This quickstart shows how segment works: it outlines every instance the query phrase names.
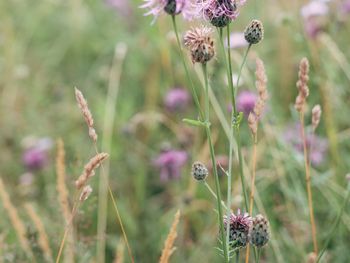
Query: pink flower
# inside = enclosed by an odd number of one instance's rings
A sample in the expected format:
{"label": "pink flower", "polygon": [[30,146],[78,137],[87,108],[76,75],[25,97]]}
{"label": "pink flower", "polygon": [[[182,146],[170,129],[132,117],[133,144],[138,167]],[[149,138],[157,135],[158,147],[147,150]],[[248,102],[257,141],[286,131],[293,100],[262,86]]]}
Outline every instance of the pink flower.
{"label": "pink flower", "polygon": [[197,11],[203,18],[209,21],[213,25],[217,27],[224,27],[230,23],[231,21],[236,19],[239,14],[238,10],[238,6],[242,6],[245,2],[245,0],[199,0],[198,2]]}
{"label": "pink flower", "polygon": [[164,99],[164,104],[167,110],[171,111],[172,112],[177,111],[181,111],[185,110],[188,106],[191,100],[191,98],[187,90],[186,90],[182,88],[174,88],[170,90],[169,90]]}
{"label": "pink flower", "polygon": [[170,15],[177,15],[181,13],[185,19],[189,20],[193,18],[194,12],[192,1],[193,0],[144,0],[144,4],[139,7],[144,8],[150,10],[144,14],[147,16],[148,15],[152,15],[156,18],[163,12],[164,12]]}
{"label": "pink flower", "polygon": [[39,170],[43,168],[47,165],[49,157],[49,151],[52,147],[52,143],[51,139],[47,138],[37,139],[29,137],[23,140],[24,148],[25,148],[23,154],[22,159],[23,163],[28,170]]}
{"label": "pink flower", "polygon": [[164,182],[169,180],[172,179],[176,179],[180,178],[181,174],[181,170],[182,168],[186,163],[188,159],[188,155],[185,151],[171,150],[167,150],[162,152],[161,152],[158,157],[154,160],[154,165],[158,168],[160,169],[160,180]]}

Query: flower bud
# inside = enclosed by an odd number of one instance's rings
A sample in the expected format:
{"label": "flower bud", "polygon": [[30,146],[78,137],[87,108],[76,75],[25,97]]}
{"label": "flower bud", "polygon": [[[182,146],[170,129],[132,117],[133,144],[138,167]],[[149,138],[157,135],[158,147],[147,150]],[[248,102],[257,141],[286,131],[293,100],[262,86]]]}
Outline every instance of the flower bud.
{"label": "flower bud", "polygon": [[270,237],[269,230],[269,223],[266,218],[265,218],[260,214],[253,218],[253,222],[250,231],[250,243],[256,246],[257,247],[261,247],[265,245],[269,240],[269,235]]}
{"label": "flower bud", "polygon": [[208,175],[208,170],[204,164],[200,162],[194,162],[192,166],[192,170],[191,173],[195,180],[196,179],[197,181],[201,181],[205,180]]}
{"label": "flower bud", "polygon": [[263,24],[258,20],[252,20],[245,30],[244,33],[245,38],[249,44],[256,44],[260,42],[263,38],[264,33]]}

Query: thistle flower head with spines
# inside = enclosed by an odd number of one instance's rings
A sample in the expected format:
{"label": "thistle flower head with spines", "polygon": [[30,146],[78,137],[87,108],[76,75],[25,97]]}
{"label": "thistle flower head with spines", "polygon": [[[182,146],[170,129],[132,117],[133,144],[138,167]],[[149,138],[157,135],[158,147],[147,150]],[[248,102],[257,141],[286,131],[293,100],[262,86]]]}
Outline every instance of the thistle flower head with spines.
{"label": "thistle flower head with spines", "polygon": [[252,20],[248,26],[246,28],[244,32],[244,36],[247,42],[252,45],[252,44],[256,44],[260,42],[263,38],[264,34],[264,30],[262,22],[258,20]]}
{"label": "thistle flower head with spines", "polygon": [[225,217],[224,215],[224,227],[225,233],[227,230],[227,226],[229,223],[229,244],[231,249],[235,249],[244,248],[247,244],[249,240],[249,230],[251,226],[252,222],[252,220],[248,213],[241,214],[240,210],[239,209],[236,216],[234,213],[231,213],[230,217],[228,220],[226,215]]}
{"label": "thistle flower head with spines", "polygon": [[163,12],[170,15],[177,15],[181,13],[185,19],[190,20],[192,19],[195,14],[194,3],[193,5],[193,0],[144,0],[144,4],[139,7],[144,8],[150,10],[144,14],[147,16],[148,15],[152,15],[156,18]]}
{"label": "thistle flower head with spines", "polygon": [[236,19],[239,14],[238,7],[243,5],[245,2],[245,0],[199,0],[197,6],[198,4],[198,13],[206,20],[210,22],[213,26],[222,28],[228,25],[232,21]]}
{"label": "thistle flower head with spines", "polygon": [[214,41],[211,36],[212,31],[213,30],[207,27],[203,26],[198,28],[194,28],[186,32],[184,39],[184,44],[188,49],[191,53],[191,57],[193,64],[195,62],[204,64],[211,60],[215,54]]}
{"label": "thistle flower head with spines", "polygon": [[269,222],[268,221],[265,217],[260,214],[259,214],[254,218],[253,218],[250,230],[249,239],[251,244],[259,248],[265,245],[266,245],[270,238]]}

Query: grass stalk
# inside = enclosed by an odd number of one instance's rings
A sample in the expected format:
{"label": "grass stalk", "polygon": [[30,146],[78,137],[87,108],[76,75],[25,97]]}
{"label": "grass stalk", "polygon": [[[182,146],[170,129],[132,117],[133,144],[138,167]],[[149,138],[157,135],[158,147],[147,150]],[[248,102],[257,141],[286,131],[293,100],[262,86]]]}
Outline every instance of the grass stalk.
{"label": "grass stalk", "polygon": [[316,227],[315,223],[313,207],[312,194],[311,184],[310,165],[309,167],[307,148],[305,132],[304,125],[304,111],[301,111],[300,114],[301,133],[301,137],[303,142],[304,158],[305,172],[306,178],[305,176],[306,181],[308,200],[309,212],[312,234],[314,252],[317,256],[318,250],[316,232]]}

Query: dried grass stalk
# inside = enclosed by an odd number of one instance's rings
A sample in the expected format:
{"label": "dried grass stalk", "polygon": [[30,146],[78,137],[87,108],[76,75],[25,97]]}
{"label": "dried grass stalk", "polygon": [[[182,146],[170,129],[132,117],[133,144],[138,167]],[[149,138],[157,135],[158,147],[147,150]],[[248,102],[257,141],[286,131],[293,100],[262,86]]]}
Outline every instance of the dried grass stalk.
{"label": "dried grass stalk", "polygon": [[321,107],[321,106],[317,104],[317,105],[314,106],[312,110],[312,126],[314,131],[315,131],[319,124],[321,117],[322,112]]}
{"label": "dried grass stalk", "polygon": [[102,162],[110,156],[106,153],[98,153],[92,158],[91,158],[89,162],[85,165],[83,173],[80,176],[76,181],[75,184],[78,189],[80,189],[85,185],[89,178],[95,175],[95,171],[94,170],[99,167]]}
{"label": "dried grass stalk", "polygon": [[2,179],[0,177],[0,196],[2,200],[5,209],[15,230],[21,246],[26,253],[28,257],[32,258],[33,256],[30,245],[29,241],[27,238],[26,233],[26,229],[24,224],[20,218],[18,214],[18,212],[14,205],[12,203],[3,183]]}
{"label": "dried grass stalk", "polygon": [[172,254],[175,250],[175,247],[173,247],[175,239],[176,239],[177,235],[177,231],[176,229],[179,222],[180,216],[180,211],[178,210],[176,214],[168,235],[165,241],[164,246],[161,257],[159,261],[161,263],[168,263],[170,258]]}
{"label": "dried grass stalk", "polygon": [[33,222],[38,232],[38,243],[40,247],[43,252],[44,256],[48,263],[49,262],[53,262],[52,253],[51,249],[49,245],[49,240],[43,223],[39,216],[34,209],[32,204],[28,203],[27,202],[24,206],[29,216]]}
{"label": "dried grass stalk", "polygon": [[[66,175],[65,160],[65,156],[64,143],[62,139],[58,139],[57,142],[56,168],[57,180],[57,186],[56,186],[58,194],[58,199],[63,216],[66,224],[68,224],[71,218],[71,208],[69,204],[69,192],[66,186]],[[65,262],[72,263],[74,262],[74,251],[73,247],[74,241],[73,229],[70,229],[67,235],[67,240],[69,244],[65,250]]]}
{"label": "dried grass stalk", "polygon": [[256,87],[258,91],[258,99],[254,107],[254,111],[250,113],[248,117],[248,124],[253,135],[256,136],[258,127],[258,122],[264,110],[266,102],[268,98],[267,87],[266,89],[267,83],[267,77],[266,75],[264,66],[263,61],[258,58],[256,60]]}
{"label": "dried grass stalk", "polygon": [[299,75],[298,73],[299,78],[296,85],[298,89],[299,92],[295,102],[295,109],[299,112],[303,111],[306,103],[306,99],[309,95],[309,89],[307,85],[309,78],[309,63],[307,58],[303,58],[300,62],[299,69]]}
{"label": "dried grass stalk", "polygon": [[89,109],[88,104],[82,93],[79,89],[75,88],[75,92],[76,100],[80,109],[81,109],[83,115],[89,129],[89,136],[95,143],[97,140],[97,134],[94,128],[94,121],[91,113]]}
{"label": "dried grass stalk", "polygon": [[93,191],[91,186],[89,185],[88,185],[84,187],[79,198],[80,201],[82,202],[86,201],[92,192]]}

